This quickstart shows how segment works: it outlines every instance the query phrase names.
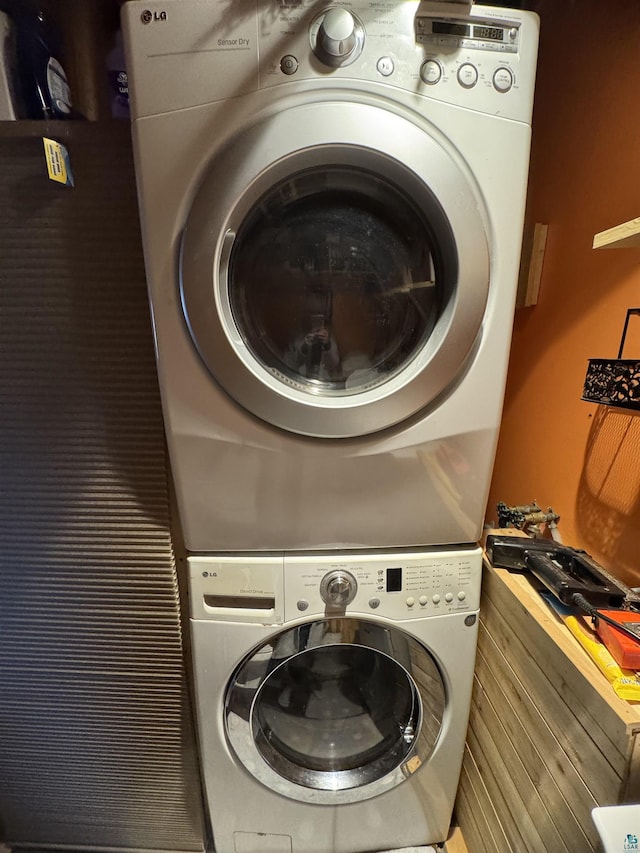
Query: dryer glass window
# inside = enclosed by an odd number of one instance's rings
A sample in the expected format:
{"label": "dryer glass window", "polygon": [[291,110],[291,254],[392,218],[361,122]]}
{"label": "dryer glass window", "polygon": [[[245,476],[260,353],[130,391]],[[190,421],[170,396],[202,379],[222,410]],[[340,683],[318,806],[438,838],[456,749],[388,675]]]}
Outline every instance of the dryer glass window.
{"label": "dryer glass window", "polygon": [[270,189],[254,207],[237,232],[229,263],[228,286],[234,321],[251,353],[272,373],[306,391],[333,394],[351,394],[373,388],[399,373],[419,352],[431,334],[444,301],[439,284],[441,262],[432,225],[406,192],[386,178],[354,167],[336,166],[300,171]]}

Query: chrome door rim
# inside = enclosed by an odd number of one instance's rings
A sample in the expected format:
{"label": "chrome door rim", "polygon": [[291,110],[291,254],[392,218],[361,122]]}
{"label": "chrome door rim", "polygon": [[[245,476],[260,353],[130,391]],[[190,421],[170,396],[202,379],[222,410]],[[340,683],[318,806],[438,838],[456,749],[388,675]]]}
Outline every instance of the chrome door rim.
{"label": "chrome door rim", "polygon": [[[330,620],[318,619],[281,632],[251,651],[237,668],[227,688],[224,706],[224,725],[228,742],[236,757],[254,777],[271,790],[298,801],[321,804],[342,804],[362,801],[378,795],[399,785],[422,767],[434,750],[445,722],[447,703],[444,682],[435,661],[427,649],[414,638],[398,629],[368,620],[348,618]],[[372,765],[345,771],[300,771],[295,780],[276,770],[277,765],[285,774],[292,770],[290,766],[268,761],[256,743],[255,713],[261,690],[276,670],[308,651],[319,648],[328,648],[339,645],[355,648],[368,648],[390,660],[402,671],[410,685],[417,704],[415,738],[393,766]],[[293,636],[300,628],[318,625],[339,627],[348,636],[352,635],[354,626],[363,625],[375,640],[371,642],[321,644],[311,644],[301,649],[294,648],[280,663],[250,687],[238,684],[249,666],[254,665],[262,650],[276,640],[289,635]],[[443,707],[436,736],[424,724],[423,696],[412,675],[400,661],[383,651],[379,647],[389,635],[400,638],[415,655],[431,664],[441,683]],[[331,774],[335,782],[331,786]]]}
{"label": "chrome door rim", "polygon": [[[294,107],[256,123],[214,159],[195,196],[182,239],[180,262],[181,301],[191,337],[207,369],[231,397],[251,413],[273,425],[303,435],[325,438],[344,438],[370,434],[406,420],[433,402],[459,375],[476,340],[487,303],[489,283],[489,249],[480,206],[469,179],[448,152],[424,128],[392,112],[366,104],[322,103]],[[236,234],[249,210],[271,186],[300,170],[325,164],[377,171],[393,182],[421,207],[440,216],[442,229],[450,232],[458,275],[428,343],[401,373],[379,387],[340,397],[313,395],[287,385],[252,356],[234,323],[227,288],[228,261]],[[371,143],[371,127],[377,128],[375,147]]]}

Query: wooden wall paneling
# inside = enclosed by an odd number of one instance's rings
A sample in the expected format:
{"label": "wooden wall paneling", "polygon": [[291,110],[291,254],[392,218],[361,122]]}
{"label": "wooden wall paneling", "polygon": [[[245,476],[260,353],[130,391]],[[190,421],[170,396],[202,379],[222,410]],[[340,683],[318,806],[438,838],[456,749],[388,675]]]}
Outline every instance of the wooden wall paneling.
{"label": "wooden wall paneling", "polygon": [[636,803],[640,802],[640,737],[637,733],[631,740],[628,756],[627,772],[624,778],[621,795],[621,802],[628,803]]}
{"label": "wooden wall paneling", "polygon": [[533,780],[529,774],[533,768],[526,766],[515,745],[511,742],[483,688],[477,689],[477,680],[472,704],[475,722],[475,728],[479,741],[485,745],[485,754],[499,754],[504,775],[503,783],[513,811],[526,835],[527,849],[558,853],[569,853],[569,849],[554,824],[550,813],[540,796],[538,779]]}
{"label": "wooden wall paneling", "polygon": [[[584,853],[592,848],[571,810],[567,806],[552,774],[539,754],[526,731],[511,714],[509,706],[504,704],[502,694],[498,691],[487,689],[488,681],[483,681],[482,702],[477,704],[477,712],[482,714],[495,740],[503,739],[503,748],[510,763],[510,771],[513,778],[518,779],[517,786],[549,849],[565,849],[574,853]],[[559,839],[554,837],[557,832]]]}
{"label": "wooden wall paneling", "polygon": [[[478,816],[481,815],[481,811],[474,800],[470,801],[467,795],[467,787],[462,779],[462,784],[458,791],[456,805],[456,813],[460,823],[464,828],[464,836],[466,845],[468,849],[468,853],[493,853],[492,849],[486,845],[487,838],[486,834],[483,834],[481,825],[478,824]],[[447,844],[445,850],[449,853],[449,845]]]}
{"label": "wooden wall paneling", "polygon": [[[525,839],[521,832],[521,826],[520,816],[507,799],[507,794],[512,786],[495,745],[483,738],[483,732],[474,722],[468,730],[467,741],[469,749],[474,758],[479,773],[483,781],[497,815],[511,847],[515,850],[527,850]],[[468,835],[466,827],[461,819],[460,824],[464,834]],[[475,722],[475,717],[472,710],[472,718]],[[479,807],[474,803],[474,808]]]}
{"label": "wooden wall paneling", "polygon": [[[615,788],[619,788],[625,769],[623,756],[610,744],[604,750],[591,738],[585,739],[583,726],[571,706],[566,703],[550,681],[545,671],[532,658],[529,646],[524,645],[492,603],[487,598],[483,605],[486,625],[497,645],[520,679],[525,685],[536,703],[553,722],[554,731],[563,733],[564,745],[578,768],[588,767],[592,771],[585,781],[598,803],[607,798]],[[573,704],[577,705],[580,701],[576,698]]]}
{"label": "wooden wall paneling", "polygon": [[518,678],[484,627],[480,626],[482,634],[477,658],[476,673],[485,690],[497,706],[501,708],[501,720],[508,729],[513,742],[518,743],[528,763],[543,765],[557,787],[561,799],[554,802],[554,814],[564,807],[568,814],[561,821],[568,826],[564,837],[574,837],[584,845],[581,850],[592,849],[593,832],[589,838],[582,827],[589,825],[591,809],[598,804],[560,742]]}
{"label": "wooden wall paneling", "polygon": [[[640,712],[634,705],[621,700],[562,623],[548,609],[529,577],[485,566],[473,695],[460,789],[464,797],[456,811],[462,832],[481,832],[486,849],[503,853],[543,853],[594,853],[602,848],[590,814],[594,807],[638,800],[640,792]],[[469,815],[480,811],[486,816],[470,825]]]}
{"label": "wooden wall paneling", "polygon": [[[483,580],[486,599],[494,606],[498,623],[504,627],[503,637],[506,642],[513,642],[519,645],[524,671],[531,667],[532,672],[537,670],[548,687],[557,693],[556,703],[564,706],[565,712],[570,709],[582,728],[590,732],[601,753],[606,756],[621,779],[624,774],[629,733],[626,721],[612,708],[611,699],[616,699],[609,685],[605,684],[606,692],[592,676],[599,674],[596,668],[563,625],[559,625],[542,601],[538,604],[529,593],[526,604],[520,599],[517,576],[508,589],[493,569],[486,571]],[[505,622],[504,614],[508,614],[509,624]],[[576,666],[576,661],[582,662],[582,667]],[[536,656],[535,661],[531,653],[534,649]]]}
{"label": "wooden wall paneling", "polygon": [[478,821],[483,824],[481,834],[489,853],[501,853],[509,847],[506,835],[487,790],[472,753],[466,744],[461,777],[461,788],[469,791],[470,799],[475,803],[474,814],[479,815]]}

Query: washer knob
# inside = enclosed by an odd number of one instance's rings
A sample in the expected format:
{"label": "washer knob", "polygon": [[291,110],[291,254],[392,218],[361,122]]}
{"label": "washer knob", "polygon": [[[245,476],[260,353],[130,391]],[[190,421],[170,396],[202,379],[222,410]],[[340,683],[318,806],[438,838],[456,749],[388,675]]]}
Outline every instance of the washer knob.
{"label": "washer knob", "polygon": [[331,7],[318,17],[315,23],[319,25],[314,39],[315,28],[312,24],[311,36],[312,48],[317,57],[324,63],[334,67],[349,64],[355,60],[362,50],[364,39],[364,30],[361,24],[352,13],[342,7]]}
{"label": "washer knob", "polygon": [[357,582],[354,576],[350,573],[344,570],[335,570],[326,574],[323,578],[320,585],[320,594],[323,601],[328,605],[336,607],[345,607],[354,600],[357,590]]}

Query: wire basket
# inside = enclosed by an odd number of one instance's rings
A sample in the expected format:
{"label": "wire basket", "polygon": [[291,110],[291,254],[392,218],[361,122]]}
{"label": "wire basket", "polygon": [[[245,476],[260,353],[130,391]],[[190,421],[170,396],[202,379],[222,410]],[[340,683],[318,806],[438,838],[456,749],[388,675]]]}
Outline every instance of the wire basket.
{"label": "wire basket", "polygon": [[640,410],[640,360],[628,359],[623,358],[625,342],[631,316],[640,316],[640,308],[628,309],[622,335],[617,359],[589,359],[582,396],[582,400],[615,407]]}

